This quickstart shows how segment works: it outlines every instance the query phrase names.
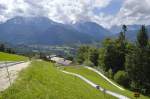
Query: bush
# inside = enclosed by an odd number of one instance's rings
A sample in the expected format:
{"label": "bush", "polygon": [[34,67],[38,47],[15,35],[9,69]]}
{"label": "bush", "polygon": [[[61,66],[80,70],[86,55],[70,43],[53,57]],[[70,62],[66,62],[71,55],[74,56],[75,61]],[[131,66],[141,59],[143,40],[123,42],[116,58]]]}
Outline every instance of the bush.
{"label": "bush", "polygon": [[109,69],[108,73],[108,77],[112,79],[113,79],[113,74],[112,69]]}
{"label": "bush", "polygon": [[85,60],[83,64],[87,66],[94,66],[94,64],[89,60]]}
{"label": "bush", "polygon": [[124,86],[125,87],[129,87],[129,78],[126,72],[124,71],[118,71],[114,76],[114,80],[118,83]]}

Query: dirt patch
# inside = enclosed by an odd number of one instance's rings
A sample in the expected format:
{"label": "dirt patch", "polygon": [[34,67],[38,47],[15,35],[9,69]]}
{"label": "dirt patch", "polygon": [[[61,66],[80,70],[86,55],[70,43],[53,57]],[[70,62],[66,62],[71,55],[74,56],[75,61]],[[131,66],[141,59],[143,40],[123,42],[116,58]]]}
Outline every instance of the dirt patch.
{"label": "dirt patch", "polygon": [[[8,69],[5,67],[0,69],[0,91],[2,91],[9,87],[11,84],[11,82],[12,84],[17,77],[18,73],[19,72],[23,69],[27,67],[28,67],[30,62],[25,62],[27,63],[23,63],[15,65],[8,67]],[[10,77],[10,80],[8,76],[8,74]],[[8,73],[9,71],[9,74]]]}

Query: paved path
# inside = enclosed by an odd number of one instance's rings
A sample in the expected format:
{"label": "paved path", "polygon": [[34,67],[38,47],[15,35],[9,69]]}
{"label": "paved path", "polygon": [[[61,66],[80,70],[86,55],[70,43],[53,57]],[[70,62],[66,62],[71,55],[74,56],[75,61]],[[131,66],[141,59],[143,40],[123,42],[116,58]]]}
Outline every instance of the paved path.
{"label": "paved path", "polygon": [[0,69],[5,68],[7,66],[8,67],[22,63],[24,63],[24,61],[15,62],[13,61],[0,61]]}
{"label": "paved path", "polygon": [[[104,89],[103,88],[99,86],[99,89],[97,89],[105,93],[113,96],[119,99],[131,99],[127,97],[114,92]],[[65,71],[61,70],[63,73],[64,73],[78,77],[84,81],[92,86],[92,87],[97,88],[98,85],[97,85],[84,77],[78,74]]]}
{"label": "paved path", "polygon": [[[13,84],[13,82],[17,77],[18,72],[20,72],[20,71],[28,66],[30,62],[26,62],[24,63],[20,62],[14,63],[10,62],[12,63],[5,64],[1,64],[0,73],[0,91],[2,91],[9,87],[12,82]],[[8,74],[10,76],[10,80],[8,76]]]}
{"label": "paved path", "polygon": [[85,66],[83,67],[86,68],[95,72],[98,74],[110,83],[119,89],[123,91],[124,89],[125,91],[125,89],[117,85],[105,76],[100,72],[97,70],[91,67]]}

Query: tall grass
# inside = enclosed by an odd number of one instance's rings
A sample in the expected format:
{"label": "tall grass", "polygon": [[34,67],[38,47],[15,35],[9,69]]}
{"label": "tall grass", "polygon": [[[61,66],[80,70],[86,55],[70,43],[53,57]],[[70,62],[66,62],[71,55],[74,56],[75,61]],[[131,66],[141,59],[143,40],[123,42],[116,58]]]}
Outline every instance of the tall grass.
{"label": "tall grass", "polygon": [[[126,89],[127,90],[123,91],[114,86],[107,81],[102,77],[96,73],[81,66],[71,66],[63,68],[67,71],[79,74],[85,77],[95,83],[100,85],[102,87],[108,90],[110,90],[114,92],[119,93],[128,97],[132,99],[136,98],[134,96],[134,92],[132,92]],[[141,94],[140,99],[150,99],[150,97],[147,97],[142,95]]]}
{"label": "tall grass", "polygon": [[24,61],[28,59],[28,58],[23,56],[12,54],[11,54],[0,52],[0,61]]}
{"label": "tall grass", "polygon": [[41,61],[33,61],[30,66],[26,69],[21,72],[18,78],[11,87],[10,87],[0,94],[1,98],[2,99],[115,99],[114,97],[106,95],[106,96],[98,90],[92,87],[80,79],[76,77],[65,74],[56,69],[56,68],[53,64]]}

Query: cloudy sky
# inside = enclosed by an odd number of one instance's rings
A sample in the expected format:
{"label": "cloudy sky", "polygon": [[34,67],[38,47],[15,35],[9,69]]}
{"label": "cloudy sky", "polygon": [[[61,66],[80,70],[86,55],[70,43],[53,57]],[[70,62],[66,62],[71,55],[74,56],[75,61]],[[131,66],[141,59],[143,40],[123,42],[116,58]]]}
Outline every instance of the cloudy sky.
{"label": "cloudy sky", "polygon": [[103,26],[108,28],[114,25],[129,24],[150,24],[150,0],[0,0],[0,20],[1,22],[5,22],[7,20],[16,16],[22,16],[29,17],[42,16],[47,17],[53,20],[64,23],[70,23],[80,21],[93,21]]}

